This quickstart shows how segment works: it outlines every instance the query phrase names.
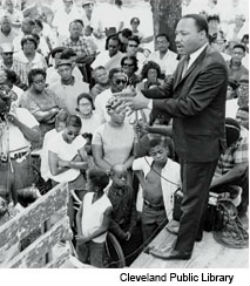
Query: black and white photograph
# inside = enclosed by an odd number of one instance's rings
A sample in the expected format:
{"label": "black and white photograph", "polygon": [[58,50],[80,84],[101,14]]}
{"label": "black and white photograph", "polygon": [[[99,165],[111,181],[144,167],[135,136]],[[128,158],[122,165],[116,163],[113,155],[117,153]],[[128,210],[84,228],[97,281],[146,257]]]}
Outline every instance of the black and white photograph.
{"label": "black and white photograph", "polygon": [[95,283],[110,285],[164,283],[168,285],[250,285],[249,268],[249,161],[248,153],[249,127],[249,0],[4,0],[0,0],[0,274],[4,285],[38,285],[51,282],[67,285],[91,285]]}

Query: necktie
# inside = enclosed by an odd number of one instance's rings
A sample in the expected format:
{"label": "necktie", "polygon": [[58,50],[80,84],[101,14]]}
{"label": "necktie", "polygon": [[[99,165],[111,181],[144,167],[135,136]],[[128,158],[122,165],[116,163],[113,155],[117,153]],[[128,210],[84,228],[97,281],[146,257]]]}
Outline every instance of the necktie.
{"label": "necktie", "polygon": [[186,73],[188,69],[189,61],[190,59],[190,55],[186,55],[184,59],[184,62],[182,74],[182,79]]}

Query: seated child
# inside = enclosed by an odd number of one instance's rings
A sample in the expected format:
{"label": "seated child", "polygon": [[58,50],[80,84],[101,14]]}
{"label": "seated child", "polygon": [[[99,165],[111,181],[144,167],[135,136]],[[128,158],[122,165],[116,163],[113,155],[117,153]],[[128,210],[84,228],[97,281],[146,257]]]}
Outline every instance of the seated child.
{"label": "seated child", "polygon": [[76,236],[77,244],[76,249],[79,259],[84,263],[89,263],[96,267],[103,267],[104,265],[105,246],[106,238],[110,220],[110,216],[112,209],[112,205],[107,195],[104,191],[109,182],[109,177],[105,172],[99,169],[92,169],[88,172],[87,179],[87,187],[88,191],[83,198],[82,204],[76,218],[77,231],[78,235]]}
{"label": "seated child", "polygon": [[132,169],[135,171],[141,171],[140,173],[136,172],[142,188],[143,196],[142,221],[142,230],[144,243],[149,243],[160,230],[172,219],[173,201],[173,196],[175,191],[181,185],[180,168],[179,164],[171,160],[168,156],[169,152],[168,141],[166,138],[157,137],[150,139],[149,153],[149,157],[147,156],[136,159],[133,163]]}

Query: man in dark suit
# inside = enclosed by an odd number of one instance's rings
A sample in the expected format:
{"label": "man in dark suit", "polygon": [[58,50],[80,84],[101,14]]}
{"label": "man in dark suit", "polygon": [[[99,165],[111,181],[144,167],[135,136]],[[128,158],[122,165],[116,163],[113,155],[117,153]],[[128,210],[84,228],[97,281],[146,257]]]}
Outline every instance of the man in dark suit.
{"label": "man in dark suit", "polygon": [[[200,241],[202,237],[202,224],[205,210],[208,203],[209,188],[219,156],[224,148],[224,134],[225,104],[227,88],[227,68],[222,56],[208,45],[208,24],[203,16],[196,14],[184,16],[179,22],[176,29],[176,45],[179,53],[183,56],[172,79],[163,86],[141,91],[148,98],[153,98],[152,106],[154,112],[164,112],[173,118],[173,135],[176,151],[181,164],[183,189],[184,196],[182,204],[182,215],[177,239],[173,248],[166,251],[156,249],[151,251],[152,255],[165,259],[190,259],[195,241]],[[133,109],[145,108],[145,102],[139,97],[125,99]]]}

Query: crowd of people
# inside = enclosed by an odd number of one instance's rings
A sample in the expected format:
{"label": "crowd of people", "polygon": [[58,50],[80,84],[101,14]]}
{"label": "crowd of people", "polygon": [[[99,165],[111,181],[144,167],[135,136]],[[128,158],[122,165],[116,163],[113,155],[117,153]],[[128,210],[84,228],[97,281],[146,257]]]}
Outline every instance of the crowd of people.
{"label": "crowd of people", "polygon": [[[14,0],[6,0],[1,4],[0,16],[0,226],[12,217],[10,210],[21,204],[24,209],[41,195],[34,187],[34,157],[44,184],[49,187],[46,192],[59,183],[68,182],[69,191],[77,191],[82,202],[78,213],[69,212],[75,247],[79,260],[97,267],[107,267],[105,248],[108,231],[113,233],[120,243],[128,265],[173,218],[174,194],[177,189],[190,187],[185,178],[195,176],[191,171],[200,172],[200,184],[210,184],[209,189],[219,193],[227,193],[235,203],[241,217],[247,215],[248,205],[248,122],[249,104],[248,99],[249,87],[248,70],[249,38],[248,30],[244,30],[245,15],[237,13],[230,23],[232,29],[222,30],[225,26],[216,7],[218,1],[208,1],[209,10],[192,11],[190,1],[183,1],[183,13],[199,12],[208,26],[208,31],[196,49],[207,44],[220,55],[218,62],[225,64],[227,76],[223,77],[215,64],[207,79],[200,78],[206,86],[199,101],[195,99],[195,91],[189,102],[170,102],[168,109],[163,101],[151,102],[150,98],[164,98],[156,89],[164,87],[167,94],[170,81],[174,86],[174,92],[178,94],[176,79],[181,82],[184,73],[190,71],[197,57],[179,75],[177,67],[185,61],[182,54],[169,50],[170,42],[168,32],[146,37],[140,32],[140,19],[136,17],[131,18],[127,27],[120,16],[123,2],[114,0],[114,18],[102,22],[94,16],[96,2],[64,0],[56,10],[42,3],[33,3],[29,6],[24,0],[19,8]],[[195,116],[209,105],[214,90],[219,89],[220,79],[223,83],[220,98],[213,101],[213,110],[223,104],[223,94],[226,89],[225,115],[222,111],[213,126],[221,129],[220,120],[226,123],[226,138],[223,155],[217,154],[217,140],[209,124],[212,115],[214,120],[218,114],[204,110],[205,118]],[[207,157],[214,159],[210,169],[203,169],[189,162],[199,162],[202,157],[207,165]],[[127,103],[126,97],[131,94],[136,97],[139,108]],[[198,72],[190,81],[185,91],[191,90],[198,77]],[[203,128],[203,141],[196,141],[199,125]],[[147,49],[147,44],[155,40],[155,50]],[[177,50],[182,50],[181,41],[176,40]],[[202,240],[202,233],[197,231],[196,241]],[[189,259],[191,253],[176,258]],[[185,128],[192,128],[192,138]],[[214,166],[214,160],[218,157],[219,161]],[[184,116],[185,123],[179,123]],[[189,220],[197,219],[190,215]],[[201,30],[206,30],[201,23]],[[204,199],[199,204],[207,203]]]}

